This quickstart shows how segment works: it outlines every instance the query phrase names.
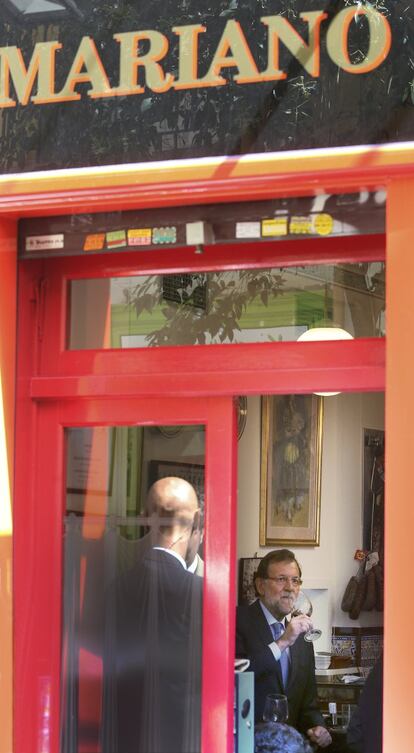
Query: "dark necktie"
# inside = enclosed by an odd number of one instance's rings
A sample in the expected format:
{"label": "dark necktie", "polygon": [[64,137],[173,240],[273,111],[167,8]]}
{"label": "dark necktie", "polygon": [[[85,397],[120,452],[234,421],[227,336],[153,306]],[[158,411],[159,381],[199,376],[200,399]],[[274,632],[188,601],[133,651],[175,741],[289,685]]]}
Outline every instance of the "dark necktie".
{"label": "dark necktie", "polygon": [[[289,657],[286,651],[282,651],[281,656],[279,660],[281,670],[283,685],[284,689],[288,688],[287,687],[289,675]],[[274,636],[274,640],[277,641],[285,630],[285,626],[278,622],[276,622],[271,624],[271,628]]]}

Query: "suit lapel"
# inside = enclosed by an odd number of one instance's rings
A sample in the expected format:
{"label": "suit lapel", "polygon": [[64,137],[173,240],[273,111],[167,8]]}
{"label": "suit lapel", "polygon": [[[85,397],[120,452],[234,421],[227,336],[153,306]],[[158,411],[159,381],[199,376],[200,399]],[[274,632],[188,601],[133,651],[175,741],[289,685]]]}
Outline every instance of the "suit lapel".
{"label": "suit lapel", "polygon": [[303,645],[302,647],[301,642],[299,638],[290,648],[290,670],[289,674],[288,687],[293,686],[298,672],[298,668],[300,663],[300,654],[301,656]]}
{"label": "suit lapel", "polygon": [[254,620],[254,624],[256,625],[256,629],[261,641],[263,641],[267,646],[273,639],[273,637],[271,629],[264,615],[262,608],[261,609],[259,598],[253,603],[252,608],[256,613]]}

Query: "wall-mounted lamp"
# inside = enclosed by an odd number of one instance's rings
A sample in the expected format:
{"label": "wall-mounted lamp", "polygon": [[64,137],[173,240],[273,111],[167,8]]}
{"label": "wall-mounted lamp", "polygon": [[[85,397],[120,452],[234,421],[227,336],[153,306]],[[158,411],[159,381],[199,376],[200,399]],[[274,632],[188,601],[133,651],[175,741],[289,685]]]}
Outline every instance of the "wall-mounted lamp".
{"label": "wall-mounted lamp", "polygon": [[[344,329],[337,327],[331,327],[317,327],[309,329],[298,337],[298,341],[306,342],[315,341],[342,340],[347,340],[354,339],[352,335]],[[322,396],[332,396],[340,394],[340,392],[315,392],[314,394]]]}
{"label": "wall-mounted lamp", "polygon": [[77,6],[75,0],[5,0],[11,12],[26,21],[33,22],[52,21],[50,20],[63,18],[71,13],[76,16],[79,20],[83,20],[83,14]]}

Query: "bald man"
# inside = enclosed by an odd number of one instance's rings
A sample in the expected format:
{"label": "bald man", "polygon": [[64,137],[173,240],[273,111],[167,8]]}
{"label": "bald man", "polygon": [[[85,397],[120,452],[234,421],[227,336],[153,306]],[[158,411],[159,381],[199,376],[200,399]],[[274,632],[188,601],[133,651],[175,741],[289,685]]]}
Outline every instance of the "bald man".
{"label": "bald man", "polygon": [[199,553],[199,549],[203,541],[204,531],[204,516],[198,500],[196,492],[193,486],[183,479],[176,477],[169,477],[155,482],[147,493],[146,506],[147,514],[150,518],[150,529],[148,533],[138,540],[120,539],[119,544],[119,565],[120,569],[130,568],[138,558],[143,557],[151,547],[159,544],[158,537],[160,530],[160,518],[165,515],[164,505],[168,489],[180,489],[182,494],[186,494],[190,512],[197,513],[198,524],[193,527],[192,533],[186,549],[186,563],[188,571],[199,576],[204,576],[204,562]]}
{"label": "bald man", "polygon": [[149,535],[153,546],[178,553],[182,556],[187,566],[187,556],[194,560],[194,533],[200,531],[200,510],[196,493],[192,485],[183,479],[176,477],[166,477],[155,482],[148,491],[147,500],[147,507],[151,515],[151,530]]}
{"label": "bald man", "polygon": [[176,477],[159,479],[149,490],[147,504],[152,513],[151,540],[147,550],[131,569],[118,576],[112,598],[115,617],[112,633],[108,638],[105,654],[105,674],[103,736],[103,752],[109,753],[197,753],[200,749],[200,708],[202,581],[187,570],[186,560],[192,540],[200,525],[200,512],[195,491],[189,483]]}

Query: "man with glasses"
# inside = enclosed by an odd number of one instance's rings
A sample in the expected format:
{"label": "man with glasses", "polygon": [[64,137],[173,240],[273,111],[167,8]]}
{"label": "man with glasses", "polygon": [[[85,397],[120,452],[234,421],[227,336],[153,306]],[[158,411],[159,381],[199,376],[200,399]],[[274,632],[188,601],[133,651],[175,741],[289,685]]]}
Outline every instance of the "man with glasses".
{"label": "man with glasses", "polygon": [[258,598],[252,605],[239,607],[237,615],[236,657],[250,659],[250,669],[255,673],[255,721],[262,721],[266,696],[272,692],[287,695],[289,711],[288,723],[305,734],[313,744],[323,748],[333,742],[318,708],[313,649],[312,643],[304,641],[304,635],[312,626],[311,619],[307,615],[290,616],[301,585],[301,569],[294,555],[289,549],[271,551],[261,561],[254,577],[255,588]]}

